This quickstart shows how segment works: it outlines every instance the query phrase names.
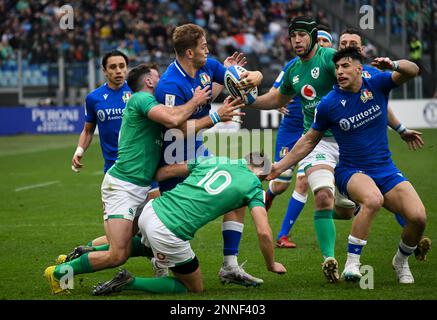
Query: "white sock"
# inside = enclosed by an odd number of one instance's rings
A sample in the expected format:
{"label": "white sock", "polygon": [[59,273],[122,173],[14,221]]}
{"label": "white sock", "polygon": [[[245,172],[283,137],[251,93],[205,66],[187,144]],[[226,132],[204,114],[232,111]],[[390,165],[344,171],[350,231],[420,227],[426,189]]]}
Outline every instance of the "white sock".
{"label": "white sock", "polygon": [[395,261],[401,263],[407,261],[409,257],[414,251],[417,247],[418,246],[411,247],[405,244],[401,239],[397,252],[395,256]]}
{"label": "white sock", "polygon": [[238,260],[236,255],[228,255],[224,256],[224,265],[227,266],[237,266],[238,264]]}

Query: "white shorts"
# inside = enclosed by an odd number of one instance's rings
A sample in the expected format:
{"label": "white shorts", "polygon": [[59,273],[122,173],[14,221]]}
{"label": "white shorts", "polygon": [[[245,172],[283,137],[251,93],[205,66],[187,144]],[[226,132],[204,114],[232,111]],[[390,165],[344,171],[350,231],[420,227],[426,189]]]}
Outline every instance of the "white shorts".
{"label": "white shorts", "polygon": [[147,201],[147,196],[151,186],[143,187],[116,178],[106,173],[102,183],[101,190],[104,215],[104,219],[105,221],[112,218],[120,218],[133,221],[135,217],[139,216]]}
{"label": "white shorts", "polygon": [[337,165],[339,158],[339,148],[335,138],[331,137],[323,137],[313,150],[311,153],[310,153],[303,159],[299,163],[299,167],[303,167],[306,171],[310,167],[318,165],[327,165],[333,168]]}
{"label": "white shorts", "polygon": [[152,206],[152,199],[144,208],[137,223],[142,236],[142,243],[146,246],[150,247],[152,250],[158,266],[171,268],[191,261],[196,256],[190,245],[190,242],[180,239],[165,226],[156,214]]}

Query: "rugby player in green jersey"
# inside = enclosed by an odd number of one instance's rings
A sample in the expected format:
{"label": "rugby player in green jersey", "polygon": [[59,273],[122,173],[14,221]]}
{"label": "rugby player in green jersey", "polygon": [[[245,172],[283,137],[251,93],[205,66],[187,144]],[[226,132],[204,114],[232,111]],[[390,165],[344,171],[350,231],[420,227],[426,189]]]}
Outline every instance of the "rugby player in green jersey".
{"label": "rugby player in green jersey", "polygon": [[[133,91],[138,91],[130,98],[123,113],[122,124],[119,137],[118,157],[115,163],[107,172],[102,183],[102,200],[104,208],[104,226],[109,245],[108,249],[104,250],[88,252],[75,259],[46,269],[44,273],[53,294],[65,291],[72,286],[65,284],[65,277],[70,282],[73,275],[92,272],[121,265],[127,260],[131,252],[132,237],[137,231],[136,221],[146,203],[147,195],[161,156],[162,139],[162,126],[169,127],[177,127],[187,120],[197,107],[205,104],[211,97],[210,87],[196,88],[192,99],[182,106],[175,109],[158,103],[153,95],[159,76],[156,66],[146,65],[141,65],[130,71],[138,78],[133,82],[141,84]],[[239,108],[237,99],[232,101],[228,99],[223,106]]]}
{"label": "rugby player in green jersey", "polygon": [[[280,89],[260,96],[256,100],[250,107],[261,109],[270,109],[279,108],[287,104],[293,96],[297,95],[301,100],[304,116],[304,134],[308,131],[313,121],[316,107],[324,95],[328,93],[336,82],[335,67],[332,59],[336,51],[331,48],[323,48],[317,44],[317,31],[316,22],[312,17],[298,16],[291,21],[289,27],[289,34],[293,49],[299,59],[289,67],[285,73],[283,82]],[[320,249],[323,256],[322,271],[330,283],[339,281],[338,265],[334,253],[336,234],[336,230],[332,215],[345,216],[352,216],[355,204],[347,198],[336,192],[333,173],[339,157],[338,146],[330,131],[326,131],[323,138],[316,147],[299,165],[304,168],[311,189],[314,194],[314,224]]]}
{"label": "rugby player in green jersey", "polygon": [[190,241],[201,227],[232,210],[246,206],[251,210],[258,236],[260,249],[263,255],[268,270],[275,273],[283,274],[287,271],[282,264],[275,262],[273,241],[271,229],[269,225],[264,202],[264,192],[260,181],[270,172],[271,164],[269,160],[260,153],[255,152],[250,154],[244,159],[232,160],[228,158],[211,156],[198,158],[186,164],[175,164],[162,167],[157,171],[156,180],[160,181],[178,176],[187,178],[170,191],[164,192],[162,196],[149,202],[142,212],[138,222],[143,244],[151,249],[158,265],[171,269],[175,277],[149,278],[134,277],[127,270],[123,269],[111,280],[96,286],[92,293],[96,295],[102,295],[125,290],[138,290],[156,293],[168,293],[203,292],[203,282],[198,260],[190,245]]}

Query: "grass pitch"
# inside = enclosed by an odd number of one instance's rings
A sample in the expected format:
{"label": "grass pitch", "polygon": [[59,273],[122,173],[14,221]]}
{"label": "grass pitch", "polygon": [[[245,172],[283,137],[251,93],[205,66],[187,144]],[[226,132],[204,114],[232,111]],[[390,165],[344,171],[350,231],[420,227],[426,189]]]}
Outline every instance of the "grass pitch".
{"label": "grass pitch", "polygon": [[[200,261],[205,283],[205,293],[198,295],[157,295],[138,292],[126,292],[108,297],[94,297],[90,295],[91,286],[114,277],[116,269],[105,270],[92,274],[79,275],[75,279],[75,288],[70,295],[52,296],[43,276],[44,269],[53,263],[58,254],[68,252],[74,247],[103,234],[100,188],[103,164],[97,136],[83,159],[85,167],[79,175],[70,170],[70,161],[78,139],[77,135],[54,135],[49,136],[28,136],[0,137],[1,202],[0,245],[0,299],[123,299],[165,300],[170,299],[205,299],[210,300],[229,299],[238,300],[249,299],[290,300],[303,299],[340,300],[353,299],[436,299],[437,275],[437,255],[432,250],[425,263],[417,262],[414,257],[410,257],[410,265],[415,278],[415,285],[400,286],[391,267],[391,260],[399,242],[401,230],[393,215],[383,209],[374,221],[368,244],[364,249],[361,262],[374,268],[374,290],[363,290],[356,284],[345,283],[331,284],[327,283],[321,271],[321,255],[319,251],[313,226],[313,205],[311,195],[292,232],[292,237],[299,247],[295,249],[275,249],[276,259],[285,265],[288,271],[286,275],[280,276],[267,271],[260,253],[256,233],[250,215],[246,216],[244,232],[240,247],[239,262],[246,261],[245,270],[265,280],[261,288],[246,288],[234,285],[221,285],[217,276],[222,260],[221,218],[200,229],[191,244]],[[428,223],[426,234],[436,243],[437,226],[436,167],[437,130],[423,130],[426,144],[422,150],[414,152],[408,150],[406,145],[395,132],[389,131],[389,139],[394,161],[413,184],[427,207]],[[269,213],[270,222],[275,238],[280,227],[293,185],[288,191],[276,199]],[[337,233],[336,254],[342,271],[346,258],[347,240],[352,221],[336,221]],[[124,266],[136,276],[153,276],[149,262],[142,258],[132,258]]]}

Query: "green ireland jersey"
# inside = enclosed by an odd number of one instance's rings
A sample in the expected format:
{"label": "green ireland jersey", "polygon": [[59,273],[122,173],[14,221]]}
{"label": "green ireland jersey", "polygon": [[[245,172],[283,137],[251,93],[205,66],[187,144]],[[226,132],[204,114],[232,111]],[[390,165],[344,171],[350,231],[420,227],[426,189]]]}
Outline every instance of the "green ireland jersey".
{"label": "green ireland jersey", "polygon": [[[314,115],[316,108],[320,101],[328,92],[332,90],[333,86],[336,82],[335,65],[332,59],[336,51],[331,48],[324,48],[319,46],[314,56],[308,61],[303,61],[299,59],[286,70],[283,81],[280,88],[280,93],[284,95],[297,95],[301,100],[304,116],[304,130],[305,134],[310,129],[314,119]],[[331,131],[326,131],[324,136],[332,136]]]}
{"label": "green ireland jersey", "polygon": [[166,227],[182,240],[189,240],[193,238],[196,231],[209,222],[230,211],[245,206],[252,208],[258,206],[264,207],[264,192],[258,177],[247,168],[246,161],[242,159],[234,160],[223,157],[208,156],[210,157],[199,157],[188,164],[190,174],[185,180],[170,191],[164,192],[162,196],[153,200],[152,205],[157,215]]}
{"label": "green ireland jersey", "polygon": [[120,129],[118,147],[118,156],[114,165],[109,169],[108,173],[112,176],[121,180],[129,182],[139,186],[148,186],[152,181],[161,157],[161,151],[163,138],[162,133],[162,126],[158,123],[151,120],[147,116],[149,111],[155,106],[159,104],[151,93],[143,92],[137,92],[131,96],[124,110],[122,118],[122,124]]}

